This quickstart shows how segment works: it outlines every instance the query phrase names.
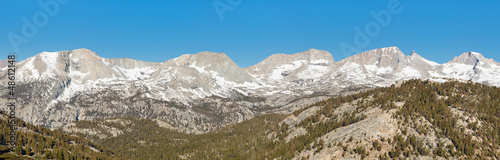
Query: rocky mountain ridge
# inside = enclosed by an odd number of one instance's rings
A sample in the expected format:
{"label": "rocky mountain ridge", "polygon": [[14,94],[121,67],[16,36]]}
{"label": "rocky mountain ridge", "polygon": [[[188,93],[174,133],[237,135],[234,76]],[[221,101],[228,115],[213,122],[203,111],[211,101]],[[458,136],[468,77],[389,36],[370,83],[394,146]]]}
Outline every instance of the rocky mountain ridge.
{"label": "rocky mountain ridge", "polygon": [[[222,53],[204,52],[183,56],[160,63],[146,62],[129,59],[113,59],[103,58],[88,49],[79,49],[71,51],[51,52],[44,52],[17,63],[18,91],[21,98],[20,117],[28,122],[54,128],[60,127],[72,121],[129,116],[140,118],[153,118],[162,120],[171,124],[178,130],[188,133],[202,133],[227,125],[247,120],[264,113],[290,113],[307,105],[333,96],[370,88],[390,85],[398,81],[415,78],[444,81],[448,78],[467,80],[500,87],[500,64],[475,52],[467,52],[445,64],[438,64],[428,60],[413,52],[408,57],[396,47],[388,47],[360,53],[337,62],[336,63],[329,52],[313,49],[292,55],[276,54],[253,66],[242,69],[226,55]],[[7,80],[2,70],[1,79],[2,83]],[[6,103],[2,99],[1,104]]]}
{"label": "rocky mountain ridge", "polygon": [[251,75],[256,79],[268,82],[273,82],[292,81],[295,79],[311,79],[318,78],[325,74],[327,67],[335,63],[335,62],[331,54],[326,51],[322,50],[310,49],[310,50],[303,52],[290,55],[284,54],[275,54],[270,56],[264,60],[253,66],[244,69]]}

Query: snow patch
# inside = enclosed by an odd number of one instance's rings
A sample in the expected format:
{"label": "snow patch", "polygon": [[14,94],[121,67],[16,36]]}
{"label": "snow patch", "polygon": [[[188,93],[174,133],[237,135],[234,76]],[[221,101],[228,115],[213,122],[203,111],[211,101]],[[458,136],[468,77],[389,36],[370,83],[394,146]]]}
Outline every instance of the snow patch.
{"label": "snow patch", "polygon": [[322,77],[327,71],[328,67],[327,66],[315,65],[309,65],[307,69],[298,74],[299,78],[304,79],[314,79]]}
{"label": "snow patch", "polygon": [[115,67],[123,73],[126,78],[126,80],[133,80],[144,79],[149,78],[152,73],[158,70],[153,67],[135,68],[131,69],[127,69],[119,67]]}
{"label": "snow patch", "polygon": [[312,91],[304,91],[304,94],[309,95],[315,93]]}
{"label": "snow patch", "polygon": [[405,78],[408,77],[421,77],[421,75],[419,71],[415,69],[408,66],[404,68],[403,68],[401,72],[401,73]]}
{"label": "snow patch", "polygon": [[394,70],[390,67],[379,67],[375,65],[364,65],[364,66],[367,70],[368,71],[377,75],[382,74],[386,74],[393,71]]}
{"label": "snow patch", "polygon": [[468,72],[473,69],[474,66],[473,65],[469,65],[457,63],[452,63],[454,64],[446,64],[443,69],[443,72],[447,74],[450,74],[454,72],[459,73],[464,72]]}
{"label": "snow patch", "polygon": [[356,63],[352,62],[347,62],[340,68],[339,69],[337,72],[341,72],[344,78],[343,80],[346,82],[348,82],[357,84],[361,84],[372,83],[368,81],[367,80],[367,74],[364,74],[362,69],[360,65]]}
{"label": "snow patch", "polygon": [[[31,57],[24,65],[24,67],[22,71],[30,71],[31,73],[31,77],[27,76],[28,77],[24,77],[22,76],[26,74],[19,74],[21,75],[20,78],[23,79],[23,78],[27,79],[34,78],[32,79],[37,79],[41,76],[40,75],[37,69],[34,68],[34,61],[35,57]],[[23,73],[25,72],[20,72]]]}
{"label": "snow patch", "polygon": [[304,64],[308,62],[304,60],[297,60],[299,61],[294,61],[290,64],[285,64],[275,68],[271,74],[270,78],[273,80],[278,81],[285,77],[286,75],[291,74],[291,72],[297,69],[303,65]]}
{"label": "snow patch", "polygon": [[482,56],[482,54],[479,54],[481,53],[471,51],[470,53],[476,56]]}
{"label": "snow patch", "polygon": [[310,63],[315,64],[327,64],[329,61],[325,59],[314,59],[316,60],[311,60]]}
{"label": "snow patch", "polygon": [[421,58],[421,60],[427,63],[432,66],[438,66],[439,64],[435,62],[428,60],[424,58]]}
{"label": "snow patch", "polygon": [[[208,66],[201,67],[196,66],[196,63],[193,63],[193,64],[188,67],[190,67],[195,69],[199,72],[201,73],[205,73],[205,71],[206,73],[205,68],[208,67]],[[212,65],[208,65],[210,66]]]}
{"label": "snow patch", "polygon": [[286,94],[296,94],[294,92],[287,90],[286,91],[282,91],[281,93]]}
{"label": "snow patch", "polygon": [[85,73],[79,72],[81,71],[76,71],[70,70],[69,75],[73,80],[75,77],[79,77],[79,79],[84,79],[82,78],[89,74],[89,72]]}

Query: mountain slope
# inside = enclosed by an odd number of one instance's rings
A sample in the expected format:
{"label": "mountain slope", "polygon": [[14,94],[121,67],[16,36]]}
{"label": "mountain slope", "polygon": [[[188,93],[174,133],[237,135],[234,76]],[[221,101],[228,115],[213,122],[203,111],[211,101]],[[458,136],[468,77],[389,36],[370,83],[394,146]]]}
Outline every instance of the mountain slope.
{"label": "mountain slope", "polygon": [[[155,98],[160,98],[166,100],[174,98],[174,96],[176,101],[180,101],[186,104],[189,100],[209,97],[214,95],[226,98],[231,96],[231,91],[240,94],[247,95],[251,93],[250,88],[259,88],[263,86],[255,81],[251,76],[238,66],[228,57],[224,53],[202,52],[192,55],[183,55],[177,58],[163,62],[156,72],[152,73],[152,77],[147,83],[153,83],[151,93],[158,93]],[[165,88],[167,88],[167,93],[165,93]]]}
{"label": "mountain slope", "polygon": [[11,130],[9,126],[10,122],[7,115],[5,113],[1,113],[0,118],[0,159],[114,159],[115,157],[113,152],[86,139],[81,138],[77,136],[64,133],[58,130],[53,131],[47,128],[32,125],[18,119],[15,120],[17,128],[15,132],[16,138],[16,145],[13,151],[9,150],[10,145],[6,142],[11,139],[9,134]]}
{"label": "mountain slope", "polygon": [[[113,59],[103,58],[88,49],[79,49],[71,51],[44,52],[18,63],[17,76],[17,92],[23,98],[20,102],[20,117],[32,124],[58,128],[74,120],[90,120],[102,118],[114,118],[126,116],[161,119],[176,126],[176,130],[188,133],[199,133],[208,132],[226,125],[244,121],[265,113],[290,113],[307,105],[333,96],[349,94],[362,90],[378,87],[388,86],[398,81],[416,78],[444,82],[449,78],[467,80],[500,87],[500,65],[493,60],[484,58],[481,54],[473,52],[465,53],[446,64],[438,64],[430,61],[413,52],[409,55],[405,55],[396,47],[387,47],[360,53],[337,62],[335,62],[329,52],[314,49],[290,55],[276,54],[253,66],[242,69],[223,53],[203,52],[183,56],[160,63],[145,62],[129,59]],[[7,83],[6,72],[2,71],[0,75],[2,83]]]}
{"label": "mountain slope", "polygon": [[[393,159],[397,158],[424,159],[482,159],[487,158],[500,159],[500,116],[500,88],[473,83],[465,83],[454,81],[442,83],[417,80],[409,80],[389,87],[383,87],[342,97],[331,98],[308,106],[291,114],[281,115],[273,114],[260,116],[244,122],[227,126],[213,132],[197,135],[188,135],[170,130],[169,124],[155,120],[142,120],[127,118],[89,122],[84,121],[76,122],[74,127],[66,129],[76,133],[90,129],[101,132],[103,136],[86,135],[99,143],[135,159],[149,159],[153,157],[168,157],[168,159],[288,159],[337,159],[344,158]],[[113,130],[105,129],[112,126]],[[113,135],[111,131],[119,134]]]}

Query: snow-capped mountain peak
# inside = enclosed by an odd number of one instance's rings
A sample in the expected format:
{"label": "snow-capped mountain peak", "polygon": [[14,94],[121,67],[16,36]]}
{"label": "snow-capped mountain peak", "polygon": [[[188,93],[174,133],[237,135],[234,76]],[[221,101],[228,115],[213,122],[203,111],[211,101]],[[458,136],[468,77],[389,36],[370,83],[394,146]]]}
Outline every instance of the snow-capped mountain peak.
{"label": "snow-capped mountain peak", "polygon": [[375,65],[375,66],[384,68],[387,67],[394,67],[405,57],[403,53],[401,52],[399,48],[395,47],[388,47],[384,48],[381,48],[368,51],[357,54],[342,60],[339,62],[347,63],[345,62],[355,63],[361,65]]}
{"label": "snow-capped mountain peak", "polygon": [[306,50],[308,51],[292,54],[274,54],[270,56],[264,60],[253,66],[244,69],[256,79],[273,83],[273,82],[292,81],[298,79],[313,79],[318,78],[322,76],[327,73],[327,68],[331,65],[335,63],[333,58],[331,54],[326,51],[322,50],[312,49]]}
{"label": "snow-capped mountain peak", "polygon": [[487,68],[491,68],[496,62],[495,63],[492,59],[488,59],[486,58],[481,54],[476,52],[472,52],[472,51],[470,52],[466,52],[450,61],[449,63],[463,64],[466,65],[479,66]]}
{"label": "snow-capped mountain peak", "polygon": [[251,82],[253,81],[253,78],[246,72],[230,59],[227,55],[223,53],[219,53],[211,52],[204,51],[196,54],[186,54],[174,59],[164,62],[162,66],[167,67],[187,67],[195,69],[199,72],[203,74],[207,74],[210,72],[224,78],[226,80],[238,83]]}

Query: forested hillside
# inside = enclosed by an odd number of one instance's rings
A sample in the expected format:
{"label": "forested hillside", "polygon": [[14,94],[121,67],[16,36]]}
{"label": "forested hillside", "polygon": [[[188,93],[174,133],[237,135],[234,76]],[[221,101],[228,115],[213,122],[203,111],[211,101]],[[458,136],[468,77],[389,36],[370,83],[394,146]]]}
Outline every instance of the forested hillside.
{"label": "forested hillside", "polygon": [[16,145],[13,151],[10,150],[8,142],[11,136],[7,134],[11,132],[8,122],[7,116],[3,113],[0,116],[0,159],[66,159],[70,160],[75,159],[114,159],[114,153],[109,150],[86,139],[74,135],[70,135],[58,130],[51,130],[44,127],[36,126],[27,123],[19,119],[16,119],[16,126],[19,127],[15,130],[16,140]]}
{"label": "forested hillside", "polygon": [[328,99],[296,111],[290,115],[263,115],[244,122],[228,126],[213,132],[199,135],[184,134],[169,129],[156,120],[127,118],[93,121],[78,121],[71,130],[100,144],[113,150],[124,159],[291,159],[370,158],[386,159],[407,157],[412,158],[420,157],[432,159],[434,158],[499,159],[500,153],[500,88],[470,82],[466,83],[453,81],[442,83],[417,80],[410,80],[389,87],[379,88],[347,96]]}

